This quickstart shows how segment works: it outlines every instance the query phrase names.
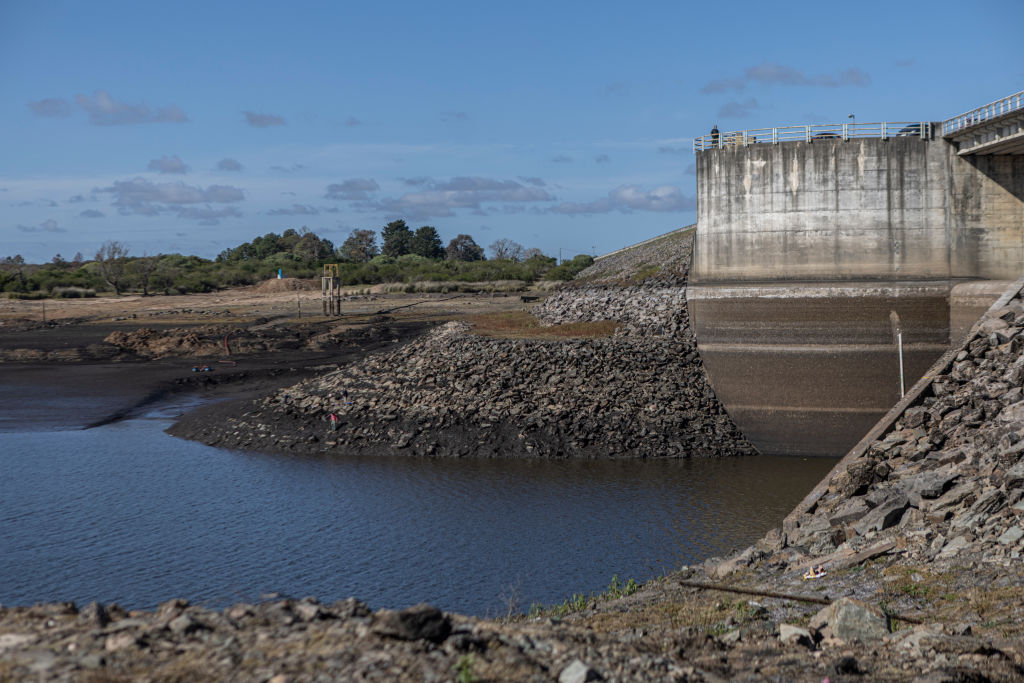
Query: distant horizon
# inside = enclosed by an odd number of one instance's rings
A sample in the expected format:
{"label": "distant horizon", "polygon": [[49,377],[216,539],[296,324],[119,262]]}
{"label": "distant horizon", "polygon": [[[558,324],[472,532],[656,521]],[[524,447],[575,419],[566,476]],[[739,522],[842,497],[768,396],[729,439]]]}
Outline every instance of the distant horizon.
{"label": "distant horizon", "polygon": [[483,247],[506,238],[551,255],[602,254],[693,223],[696,215],[694,138],[717,128],[732,131],[817,122],[942,120],[1022,89],[1024,77],[1016,33],[1024,21],[1024,6],[1009,0],[983,0],[971,13],[1000,18],[990,26],[985,46],[940,39],[963,8],[947,0],[922,13],[910,5],[869,11],[825,23],[819,4],[798,1],[768,14],[753,2],[733,2],[729,11],[701,15],[677,4],[659,1],[628,7],[601,1],[579,8],[525,1],[512,6],[482,6],[465,2],[360,6],[226,2],[209,5],[187,0],[165,8],[113,0],[98,5],[12,0],[0,6],[0,128],[8,133],[0,163],[0,258],[19,254],[32,263],[47,263],[56,253],[92,255],[107,240],[123,241],[133,254],[186,253],[208,258],[258,235],[304,226],[339,245],[354,228],[376,230],[395,219],[436,227],[443,241],[468,233]]}

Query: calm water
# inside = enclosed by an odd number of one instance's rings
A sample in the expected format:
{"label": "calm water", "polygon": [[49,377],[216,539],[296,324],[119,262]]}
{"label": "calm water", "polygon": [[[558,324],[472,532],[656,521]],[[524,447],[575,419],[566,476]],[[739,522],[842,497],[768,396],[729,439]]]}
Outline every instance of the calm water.
{"label": "calm water", "polygon": [[74,429],[75,403],[7,386],[0,393],[0,604],[19,605],[58,600],[116,602],[131,608],[150,608],[174,596],[217,607],[274,593],[292,597],[314,595],[327,602],[355,595],[375,607],[399,608],[427,600],[443,609],[481,615],[504,614],[510,596],[525,610],[531,602],[554,604],[574,592],[603,591],[613,574],[640,581],[750,542],[779,522],[835,462],[823,459],[765,458],[678,462],[542,462],[274,456],[216,449],[170,437],[162,432],[188,404],[163,405],[137,418],[89,430]]}

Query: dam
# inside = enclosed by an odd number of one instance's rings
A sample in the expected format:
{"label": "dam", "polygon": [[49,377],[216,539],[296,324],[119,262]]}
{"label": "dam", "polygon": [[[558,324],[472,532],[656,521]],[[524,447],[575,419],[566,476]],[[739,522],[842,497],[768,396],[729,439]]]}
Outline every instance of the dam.
{"label": "dam", "polygon": [[714,133],[694,140],[697,175],[697,225],[687,301],[698,346],[713,388],[738,427],[763,454],[839,456],[846,452],[930,366],[1024,270],[1024,92],[943,121],[825,125]]}

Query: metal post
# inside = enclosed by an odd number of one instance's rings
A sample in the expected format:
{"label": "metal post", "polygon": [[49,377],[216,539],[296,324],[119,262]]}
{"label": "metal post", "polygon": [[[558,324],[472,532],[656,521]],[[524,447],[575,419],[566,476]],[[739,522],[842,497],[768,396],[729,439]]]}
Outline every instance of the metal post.
{"label": "metal post", "polygon": [[900,390],[901,400],[905,395],[904,366],[903,359],[902,332],[897,333],[897,339],[899,359],[900,385]]}

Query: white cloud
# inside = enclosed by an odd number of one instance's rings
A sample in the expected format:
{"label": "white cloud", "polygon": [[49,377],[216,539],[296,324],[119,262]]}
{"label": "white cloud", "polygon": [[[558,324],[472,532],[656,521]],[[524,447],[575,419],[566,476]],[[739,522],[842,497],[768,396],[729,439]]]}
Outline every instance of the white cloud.
{"label": "white cloud", "polygon": [[694,198],[686,197],[678,187],[666,185],[647,190],[637,185],[622,185],[609,192],[607,197],[584,203],[564,202],[539,211],[543,213],[553,213],[569,215],[584,214],[597,214],[615,212],[645,211],[664,212],[682,211],[695,208],[696,202]]}
{"label": "white cloud", "polygon": [[[96,192],[110,193],[114,195],[113,206],[123,215],[141,215],[150,216],[167,213],[175,213],[179,218],[196,219],[210,225],[222,217],[236,217],[242,215],[236,207],[210,208],[209,204],[238,202],[245,198],[242,189],[226,185],[211,185],[206,188],[188,185],[182,182],[154,183],[140,177],[129,180],[115,181],[111,187],[97,188]],[[193,205],[206,204],[206,208]]]}
{"label": "white cloud", "polygon": [[701,89],[701,93],[716,93],[731,90],[742,91],[752,82],[793,86],[824,87],[867,86],[871,80],[869,74],[855,67],[831,74],[806,75],[793,67],[771,62],[765,62],[746,68],[740,77],[721,79],[708,82]]}
{"label": "white cloud", "polygon": [[286,123],[284,118],[280,116],[267,114],[258,113],[250,111],[243,111],[247,124],[253,127],[268,127],[285,125]]}
{"label": "white cloud", "polygon": [[152,171],[156,171],[162,174],[186,174],[190,168],[176,155],[172,157],[163,156],[159,159],[155,159],[150,161],[147,168]]}
{"label": "white cloud", "polygon": [[159,109],[153,110],[144,104],[134,105],[114,100],[107,91],[99,90],[94,93],[92,98],[82,94],[76,95],[75,99],[77,103],[89,116],[90,122],[96,125],[114,125],[170,122],[177,123],[188,122],[187,116],[178,106],[170,105]]}
{"label": "white cloud", "polygon": [[373,179],[361,178],[352,178],[339,183],[331,184],[327,186],[324,198],[343,201],[365,201],[369,199],[369,193],[378,191],[380,188],[377,182]]}
{"label": "white cloud", "polygon": [[29,102],[28,106],[33,113],[39,117],[68,117],[72,112],[70,103],[61,98],[47,98],[42,100]]}
{"label": "white cloud", "polygon": [[270,210],[265,213],[274,216],[281,215],[319,215],[319,210],[312,206],[299,204],[295,203],[290,207]]}
{"label": "white cloud", "polygon": [[215,170],[226,171],[241,171],[243,167],[241,163],[232,158],[224,158],[219,161]]}
{"label": "white cloud", "polygon": [[91,218],[100,218],[105,217],[105,214],[100,211],[93,209],[88,209],[83,211],[79,215],[80,217]]}
{"label": "white cloud", "polygon": [[176,209],[176,213],[179,218],[197,220],[200,225],[215,225],[219,224],[221,218],[232,217],[241,217],[242,213],[234,206],[215,208],[209,206],[203,207],[199,207],[190,206]]}
{"label": "white cloud", "polygon": [[17,229],[23,232],[40,232],[61,233],[68,232],[64,229],[59,227],[58,222],[52,219],[43,220],[40,224],[33,226],[17,225]]}
{"label": "white cloud", "polygon": [[743,118],[748,116],[753,110],[757,108],[758,104],[756,98],[748,98],[742,102],[734,101],[728,102],[721,106],[717,113],[720,118]]}
{"label": "white cloud", "polygon": [[540,187],[529,187],[513,180],[502,180],[468,176],[453,178],[447,181],[437,181],[429,178],[415,179],[421,190],[404,194],[400,197],[364,203],[359,208],[406,216],[412,219],[453,216],[458,209],[467,209],[475,215],[487,215],[482,204],[493,202],[534,202],[551,201],[556,198]]}

